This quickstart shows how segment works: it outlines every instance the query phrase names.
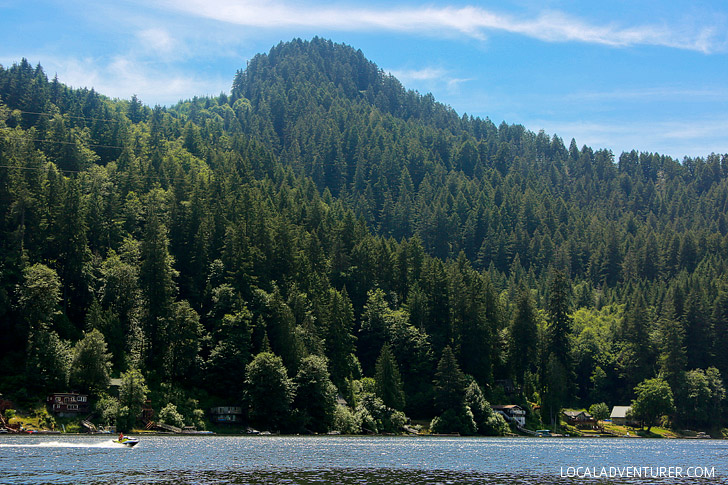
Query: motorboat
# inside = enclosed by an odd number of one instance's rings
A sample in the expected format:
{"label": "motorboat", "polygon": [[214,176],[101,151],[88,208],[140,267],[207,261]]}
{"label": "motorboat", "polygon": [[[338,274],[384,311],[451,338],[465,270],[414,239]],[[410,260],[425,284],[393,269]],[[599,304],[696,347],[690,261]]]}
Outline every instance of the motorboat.
{"label": "motorboat", "polygon": [[123,436],[116,440],[113,440],[114,443],[121,444],[127,447],[133,447],[139,443],[139,440],[135,438],[131,438],[126,436]]}

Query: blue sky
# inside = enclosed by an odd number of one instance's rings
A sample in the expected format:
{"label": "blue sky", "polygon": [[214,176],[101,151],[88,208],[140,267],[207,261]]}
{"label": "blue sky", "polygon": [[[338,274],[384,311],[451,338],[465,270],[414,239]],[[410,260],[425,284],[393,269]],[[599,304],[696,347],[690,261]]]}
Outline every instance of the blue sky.
{"label": "blue sky", "polygon": [[611,149],[617,157],[623,150],[658,152],[679,158],[728,152],[728,3],[723,0],[628,1],[624,0],[581,1],[549,0],[452,1],[354,2],[272,0],[124,0],[110,1],[0,0],[0,65],[9,66],[24,57],[73,87],[92,87],[104,95],[127,99],[136,94],[146,104],[170,105],[181,99],[229,92],[233,76],[255,54],[265,52],[280,41],[319,36],[358,48],[381,68],[397,76],[407,88],[433,93],[436,99],[463,113],[526,126],[594,147]]}

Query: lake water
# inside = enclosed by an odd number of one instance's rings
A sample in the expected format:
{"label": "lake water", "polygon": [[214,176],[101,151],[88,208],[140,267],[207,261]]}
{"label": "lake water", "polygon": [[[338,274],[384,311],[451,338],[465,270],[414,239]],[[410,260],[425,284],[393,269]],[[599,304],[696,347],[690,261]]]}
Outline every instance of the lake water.
{"label": "lake water", "polygon": [[491,484],[676,483],[728,483],[728,441],[712,440],[586,439],[580,438],[504,438],[285,436],[234,437],[226,436],[143,436],[136,448],[127,448],[113,443],[110,436],[5,436],[0,436],[0,483],[5,484],[216,484],[317,484],[338,483],[371,484],[423,483],[440,484],[478,483]]}

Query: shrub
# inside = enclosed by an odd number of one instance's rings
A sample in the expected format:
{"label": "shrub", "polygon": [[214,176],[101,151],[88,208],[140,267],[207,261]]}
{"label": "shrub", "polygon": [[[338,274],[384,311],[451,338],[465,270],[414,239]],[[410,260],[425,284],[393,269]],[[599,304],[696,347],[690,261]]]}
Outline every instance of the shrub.
{"label": "shrub", "polygon": [[337,404],[334,412],[333,429],[337,430],[344,434],[357,434],[362,432],[361,423],[353,411],[347,406],[341,404]]}
{"label": "shrub", "polygon": [[180,428],[184,426],[184,420],[182,415],[178,411],[176,405],[169,403],[160,411],[159,416],[159,421],[162,423],[174,426],[180,427]]}

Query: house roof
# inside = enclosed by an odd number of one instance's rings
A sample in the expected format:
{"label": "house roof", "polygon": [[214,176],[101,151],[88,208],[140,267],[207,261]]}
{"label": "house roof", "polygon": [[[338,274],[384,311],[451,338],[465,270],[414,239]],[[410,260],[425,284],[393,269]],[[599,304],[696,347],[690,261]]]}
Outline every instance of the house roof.
{"label": "house roof", "polygon": [[590,414],[584,411],[565,410],[564,412],[563,410],[563,414],[571,418],[576,418],[583,415],[584,417],[588,419],[592,417]]}
{"label": "house roof", "polygon": [[626,414],[628,413],[631,408],[631,406],[614,406],[613,408],[610,416],[612,419],[617,418],[626,418]]}
{"label": "house roof", "polygon": [[493,408],[491,409],[500,410],[507,410],[518,409],[522,409],[519,405],[513,404],[509,405],[496,405],[490,406]]}

